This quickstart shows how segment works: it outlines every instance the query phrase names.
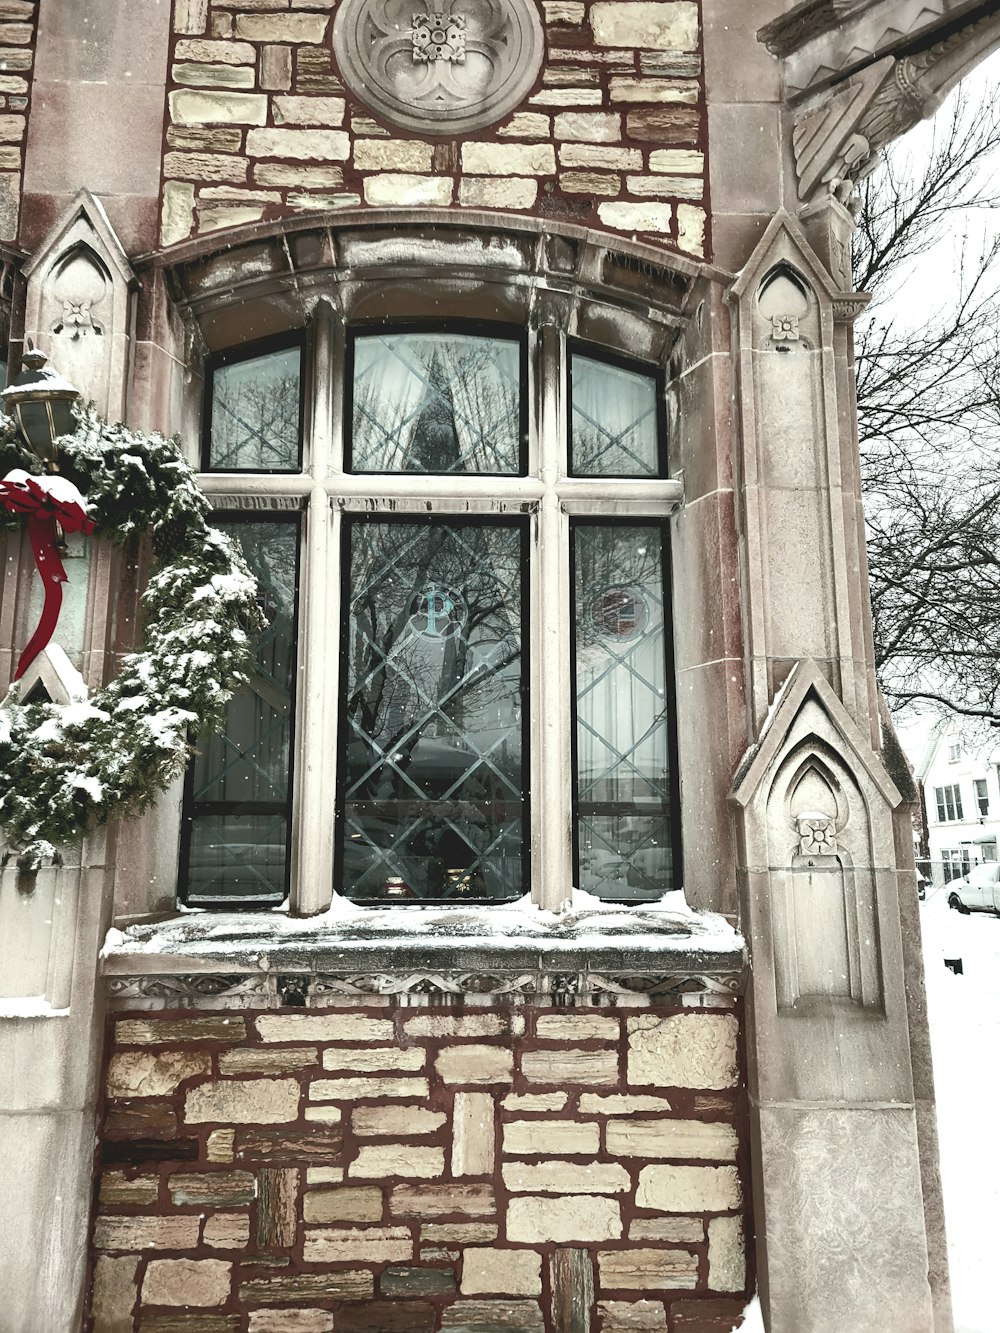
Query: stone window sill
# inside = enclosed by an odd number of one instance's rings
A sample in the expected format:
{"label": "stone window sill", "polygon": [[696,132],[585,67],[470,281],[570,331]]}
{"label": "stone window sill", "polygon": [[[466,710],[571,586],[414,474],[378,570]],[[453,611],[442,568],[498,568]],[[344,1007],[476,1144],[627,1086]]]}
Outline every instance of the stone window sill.
{"label": "stone window sill", "polygon": [[719,915],[692,912],[676,894],[677,906],[615,907],[580,894],[571,909],[558,915],[540,910],[524,901],[504,907],[359,908],[340,899],[327,914],[302,920],[275,913],[195,913],[110,931],[102,953],[102,971],[111,1004],[123,1008],[324,1006],[351,1003],[447,1002],[450,997],[464,1003],[524,1002],[646,1005],[680,999],[691,1005],[729,1004],[745,988],[746,952],[743,938]]}

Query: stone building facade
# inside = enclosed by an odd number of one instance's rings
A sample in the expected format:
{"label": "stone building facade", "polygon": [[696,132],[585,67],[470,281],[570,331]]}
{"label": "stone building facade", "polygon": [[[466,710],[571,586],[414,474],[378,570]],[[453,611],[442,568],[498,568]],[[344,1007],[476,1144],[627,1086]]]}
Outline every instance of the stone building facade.
{"label": "stone building facade", "polygon": [[[256,561],[265,631],[251,688],[182,780],[143,815],[100,829],[30,878],[8,862],[0,880],[0,1268],[9,1333],[414,1333],[441,1329],[538,1333],[729,1333],[755,1288],[775,1333],[951,1329],[906,778],[875,690],[854,418],[851,325],[866,300],[850,284],[851,193],[883,144],[935,109],[951,85],[1000,43],[995,7],[970,0],[459,0],[433,13],[395,0],[197,0],[0,0],[0,295],[12,374],[30,338],[108,419],[177,434],[217,515]],[[134,644],[151,550],[73,538],[60,631],[31,678],[58,705],[95,694]],[[5,688],[36,616],[28,536],[7,532],[0,623],[0,682]],[[376,670],[361,667],[390,607],[397,620]]]}

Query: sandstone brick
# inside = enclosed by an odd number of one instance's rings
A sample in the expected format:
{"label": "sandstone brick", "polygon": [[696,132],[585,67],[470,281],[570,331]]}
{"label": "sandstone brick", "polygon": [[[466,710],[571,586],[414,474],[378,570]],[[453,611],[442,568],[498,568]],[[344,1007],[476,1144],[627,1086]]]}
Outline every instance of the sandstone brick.
{"label": "sandstone brick", "polygon": [[[615,143],[621,139],[622,120],[619,114],[603,112],[566,112],[554,116],[554,135],[556,139],[601,143]],[[546,1017],[559,1018],[558,1014]],[[602,1019],[604,1023],[614,1020]]]}
{"label": "sandstone brick", "polygon": [[0,146],[0,169],[20,170],[21,162],[21,149],[18,147],[4,147]]}
{"label": "sandstone brick", "polygon": [[412,140],[356,139],[353,148],[353,158],[356,169],[367,171],[393,171],[427,173],[432,171],[433,145]]}
{"label": "sandstone brick", "polygon": [[581,88],[562,87],[558,88],[544,88],[529,99],[529,106],[547,106],[556,108],[578,106],[600,106],[604,99],[602,91],[599,87],[585,87]]}
{"label": "sandstone brick", "polygon": [[392,1078],[356,1077],[358,1078],[318,1079],[309,1085],[309,1097],[315,1100],[355,1101],[389,1097],[426,1099],[430,1092],[427,1078],[404,1077]]}
{"label": "sandstone brick", "polygon": [[742,1196],[740,1180],[735,1166],[718,1167],[655,1165],[645,1167],[640,1171],[636,1202],[639,1207],[670,1213],[722,1212],[740,1208]]}
{"label": "sandstone brick", "polygon": [[549,1241],[556,1243],[584,1243],[621,1238],[622,1228],[619,1203],[613,1199],[597,1196],[574,1195],[570,1196],[520,1196],[509,1199],[507,1214],[507,1238],[514,1242],[543,1243]]}
{"label": "sandstone brick", "polygon": [[360,205],[362,199],[359,195],[351,193],[323,194],[310,194],[292,190],[287,196],[286,203],[289,208],[301,210],[325,210],[354,208]]}
{"label": "sandstone brick", "polygon": [[[246,178],[246,164],[242,159],[218,154],[173,151],[165,154],[164,161],[164,171],[168,176],[201,180],[219,180],[242,183]],[[181,201],[181,191],[177,192],[178,205],[171,210],[171,217],[175,216]],[[166,203],[163,211],[167,215]],[[233,1041],[241,1040],[234,1036]],[[206,1037],[207,1040],[219,1040]]]}
{"label": "sandstone brick", "polygon": [[617,174],[597,172],[571,171],[561,173],[559,177],[560,188],[566,193],[590,196],[617,197],[621,192],[621,177]]}
{"label": "sandstone brick", "polygon": [[600,1148],[600,1131],[596,1122],[545,1120],[529,1121],[511,1121],[503,1127],[503,1150],[506,1155],[522,1156],[537,1155],[596,1154]]}
{"label": "sandstone brick", "polygon": [[542,176],[554,174],[556,166],[554,148],[548,144],[500,144],[493,142],[465,142],[462,148],[462,168],[467,175],[502,176]]}
{"label": "sandstone brick", "polygon": [[562,144],[559,150],[559,160],[561,166],[589,168],[603,170],[626,170],[637,171],[642,169],[642,153],[635,149],[615,148],[586,144]]}
{"label": "sandstone brick", "polygon": [[308,1185],[328,1183],[340,1183],[344,1177],[343,1167],[307,1167],[306,1172],[306,1180]]}
{"label": "sandstone brick", "polygon": [[395,1265],[384,1270],[380,1278],[379,1285],[381,1294],[387,1297],[424,1294],[449,1293],[455,1292],[455,1282],[454,1271],[450,1269],[432,1268],[407,1265]]}
{"label": "sandstone brick", "polygon": [[611,102],[654,104],[662,103],[697,104],[700,94],[699,84],[692,80],[657,78],[633,78],[622,76],[614,76],[610,79],[609,98]]}
{"label": "sandstone brick", "polygon": [[565,1092],[552,1092],[548,1093],[510,1094],[501,1102],[505,1110],[519,1112],[532,1112],[559,1111],[565,1107],[568,1097]]}
{"label": "sandstone brick", "polygon": [[325,97],[277,96],[273,99],[274,119],[275,125],[301,125],[340,126],[343,122],[346,104],[343,98]]}
{"label": "sandstone brick", "polygon": [[618,1058],[616,1050],[583,1050],[562,1048],[524,1052],[521,1061],[522,1073],[528,1082],[535,1083],[563,1085],[567,1083],[587,1085],[615,1084],[619,1079]]}
{"label": "sandstone brick", "polygon": [[[220,185],[218,186],[203,186],[199,192],[199,199],[202,204],[209,200],[254,203],[269,203],[280,202],[281,198],[280,192],[246,189],[236,186]],[[257,1064],[252,1061],[242,1070],[238,1069],[239,1061],[228,1062],[223,1059],[227,1053],[222,1053],[220,1060],[220,1072],[228,1073],[243,1072],[285,1072],[300,1067],[294,1060],[289,1064],[283,1063],[280,1058],[270,1061],[265,1058]],[[257,1055],[253,1048],[240,1048],[242,1051]],[[280,1052],[259,1052],[260,1055],[280,1055]],[[229,1066],[222,1070],[223,1062]]]}
{"label": "sandstone brick", "polygon": [[386,1177],[431,1178],[444,1175],[444,1149],[440,1147],[408,1144],[367,1144],[360,1147],[356,1157],[348,1166],[348,1177],[378,1179]]}
{"label": "sandstone brick", "polygon": [[634,1290],[693,1289],[697,1286],[698,1258],[694,1252],[676,1248],[630,1248],[621,1250],[599,1251],[597,1256],[599,1279],[602,1290]]}
{"label": "sandstone brick", "polygon": [[105,1119],[105,1152],[110,1146],[106,1138],[118,1135],[148,1135],[167,1140],[176,1134],[177,1126],[176,1110],[169,1102],[151,1100],[147,1101],[113,1101],[109,1103]]}
{"label": "sandstone brick", "polygon": [[186,124],[237,123],[242,124],[263,125],[267,118],[267,97],[261,94],[213,92],[185,89],[172,92],[167,96],[171,118],[175,123]]}
{"label": "sandstone brick", "polygon": [[389,130],[371,118],[352,113],[351,122],[352,131],[356,137],[381,137],[386,138],[391,137]]}
{"label": "sandstone brick", "polygon": [[249,1215],[245,1212],[219,1212],[211,1215],[205,1220],[202,1239],[204,1245],[210,1248],[227,1250],[244,1248],[249,1244],[250,1230]]}
{"label": "sandstone brick", "polygon": [[704,172],[704,154],[699,151],[687,149],[653,149],[649,155],[649,169],[654,172],[700,175]]}
{"label": "sandstone brick", "polygon": [[746,1282],[746,1266],[742,1222],[738,1216],[711,1218],[708,1223],[708,1285],[711,1289],[722,1292],[735,1292],[744,1290]]}
{"label": "sandstone brick", "polygon": [[433,1333],[437,1329],[436,1308],[428,1302],[420,1300],[378,1300],[362,1306],[347,1306],[337,1315],[337,1333]]}
{"label": "sandstone brick", "polygon": [[702,68],[701,56],[696,52],[686,53],[671,51],[653,51],[647,50],[639,53],[639,64],[641,72],[646,76],[659,77],[681,77],[696,78],[701,74]]}
{"label": "sandstone brick", "polygon": [[[297,129],[267,129],[251,129],[247,135],[247,154],[253,157],[281,158],[298,160],[345,161],[349,155],[350,141],[346,132],[337,130]],[[316,1039],[313,1033],[305,1033],[293,1038],[265,1037],[264,1040],[291,1040]],[[360,1023],[384,1023],[391,1027],[388,1020],[358,1019]],[[288,1023],[296,1020],[275,1018],[276,1023]]]}
{"label": "sandstone brick", "polygon": [[484,1333],[486,1329],[491,1333],[544,1333],[544,1322],[538,1302],[526,1300],[470,1300],[459,1300],[443,1312],[440,1328],[460,1333]]}
{"label": "sandstone brick", "polygon": [[275,13],[271,14],[237,14],[235,29],[236,37],[255,42],[305,44],[317,45],[323,42],[328,20],[328,14]]}
{"label": "sandstone brick", "polygon": [[[223,1074],[282,1073],[317,1065],[319,1056],[317,1049],[308,1047],[271,1049],[254,1047],[241,1047],[221,1053],[218,1060],[219,1072]],[[218,192],[207,189],[202,191],[202,197],[222,197],[221,190],[226,187],[220,187]],[[257,198],[272,198],[276,196],[260,194]]]}
{"label": "sandstone brick", "polygon": [[132,1333],[132,1311],[136,1297],[136,1277],[139,1258],[130,1255],[118,1258],[100,1254],[96,1260],[94,1267],[92,1302],[91,1308],[94,1318],[95,1333]]}
{"label": "sandstone brick", "polygon": [[114,1054],[110,1060],[107,1079],[107,1094],[112,1097],[137,1097],[166,1095],[174,1092],[185,1079],[211,1073],[211,1057],[203,1052],[163,1051],[126,1051]]}
{"label": "sandstone brick", "polygon": [[464,177],[459,182],[459,203],[465,207],[529,209],[537,200],[538,184],[536,180],[516,177],[507,179]]}
{"label": "sandstone brick", "polygon": [[213,1314],[203,1310],[196,1312],[184,1312],[179,1310],[171,1313],[144,1314],[140,1323],[141,1333],[238,1333],[238,1316],[233,1314]]}
{"label": "sandstone brick", "polygon": [[678,247],[699,257],[704,254],[704,249],[706,214],[704,209],[686,204],[679,204],[677,209],[678,223]]}
{"label": "sandstone brick", "polygon": [[628,137],[641,142],[653,142],[661,147],[665,145],[680,146],[695,146],[698,141],[700,126],[700,116],[697,108],[682,106],[664,106],[628,112],[626,119]]}
{"label": "sandstone brick", "polygon": [[705,1235],[705,1223],[700,1217],[666,1216],[660,1217],[635,1218],[629,1225],[629,1236],[630,1240],[662,1241],[672,1243],[702,1243]]}
{"label": "sandstone brick", "polygon": [[525,1250],[469,1247],[464,1253],[460,1291],[465,1295],[494,1294],[532,1296],[541,1295],[541,1256],[533,1251]]}
{"label": "sandstone brick", "polygon": [[492,1184],[459,1184],[447,1183],[438,1185],[400,1185],[393,1187],[391,1194],[391,1211],[394,1217],[432,1218],[457,1214],[474,1217],[493,1217],[496,1207]]}
{"label": "sandstone brick", "polygon": [[602,1333],[667,1333],[667,1323],[663,1303],[646,1300],[631,1302],[609,1300],[599,1302],[598,1307],[602,1320],[601,1325]]}
{"label": "sandstone brick", "polygon": [[0,71],[9,72],[16,70],[31,70],[33,63],[33,53],[30,49],[24,50],[13,47],[0,47]]}
{"label": "sandstone brick", "polygon": [[580,1097],[580,1109],[583,1114],[624,1115],[652,1111],[666,1112],[671,1109],[669,1099],[660,1096],[641,1094],[599,1094],[583,1093]]}
{"label": "sandstone brick", "polygon": [[343,1131],[338,1127],[310,1127],[305,1130],[252,1128],[240,1131],[237,1146],[237,1157],[247,1161],[273,1161],[281,1163],[299,1159],[307,1163],[321,1162],[339,1158],[342,1149]]}
{"label": "sandstone brick", "polygon": [[301,1309],[299,1310],[256,1310],[249,1313],[248,1333],[331,1333],[334,1328],[334,1317],[331,1312],[320,1310]]}
{"label": "sandstone brick", "polygon": [[191,150],[197,152],[239,152],[242,144],[242,130],[237,127],[216,126],[210,127],[195,127],[169,125],[166,134],[168,146],[172,148]]}
{"label": "sandstone brick", "polygon": [[148,1263],[142,1289],[142,1300],[144,1304],[176,1306],[220,1306],[229,1299],[232,1264],[228,1261],[213,1259],[153,1259]]}
{"label": "sandstone brick", "polygon": [[363,183],[365,201],[372,206],[416,206],[433,205],[444,206],[452,203],[453,183],[450,177],[416,175],[405,173],[387,173],[366,177]]}
{"label": "sandstone brick", "polygon": [[206,1145],[206,1154],[208,1162],[228,1163],[234,1160],[235,1129],[219,1129],[211,1132],[208,1137]]}
{"label": "sandstone brick", "polygon": [[306,1230],[302,1259],[307,1263],[326,1263],[359,1262],[375,1264],[397,1260],[410,1260],[413,1256],[413,1240],[407,1227],[368,1227],[352,1229],[314,1228]]}
{"label": "sandstone brick", "polygon": [[335,166],[311,167],[265,162],[258,162],[253,165],[254,181],[264,185],[287,186],[296,186],[306,189],[317,189],[338,188],[343,185],[343,169]]}
{"label": "sandstone brick", "polygon": [[442,1112],[429,1110],[417,1105],[397,1105],[393,1106],[368,1106],[356,1108],[352,1113],[352,1129],[358,1137],[382,1136],[416,1136],[430,1134],[439,1129],[446,1121],[446,1115]]}
{"label": "sandstone brick", "polygon": [[606,1140],[608,1153],[613,1156],[652,1158],[694,1158],[723,1161],[735,1161],[738,1142],[735,1128],[727,1123],[663,1118],[633,1120],[608,1120]]}
{"label": "sandstone brick", "polygon": [[560,25],[568,25],[577,26],[583,22],[585,7],[581,0],[543,0],[543,7],[546,23],[551,26]]}
{"label": "sandstone brick", "polygon": [[502,1176],[506,1187],[513,1192],[573,1194],[611,1194],[628,1192],[631,1187],[629,1172],[619,1164],[595,1162],[582,1163],[561,1161],[509,1162],[503,1165]]}
{"label": "sandstone brick", "polygon": [[97,1250],[137,1251],[142,1249],[179,1250],[194,1248],[198,1242],[199,1218],[194,1214],[165,1216],[130,1215],[126,1216],[99,1215],[95,1222],[93,1243]]}
{"label": "sandstone brick", "polygon": [[310,1190],[305,1194],[303,1202],[303,1216],[306,1223],[321,1223],[355,1221],[364,1222],[376,1222],[381,1220],[383,1212],[383,1190],[373,1186],[356,1186],[327,1190]]}
{"label": "sandstone brick", "polygon": [[299,1173],[295,1168],[262,1168],[258,1173],[259,1197],[257,1209],[257,1248],[263,1251],[293,1246],[296,1240]]}
{"label": "sandstone brick", "polygon": [[702,181],[699,177],[673,176],[663,175],[654,177],[646,176],[631,176],[626,179],[629,193],[642,197],[653,197],[658,198],[669,197],[693,199],[701,199],[705,190]]}
{"label": "sandstone brick", "polygon": [[550,134],[550,116],[540,112],[517,112],[504,124],[497,129],[497,134],[502,137],[520,139],[547,139]]}
{"label": "sandstone brick", "polygon": [[261,1079],[239,1081],[209,1082],[197,1086],[188,1092],[185,1102],[185,1120],[189,1123],[216,1121],[245,1124],[250,1123],[270,1124],[294,1120],[298,1115],[300,1092],[299,1084],[291,1079]]}
{"label": "sandstone brick", "polygon": [[335,1272],[301,1274],[251,1279],[240,1284],[239,1293],[240,1301],[246,1303],[286,1303],[295,1304],[321,1300],[326,1301],[339,1300],[360,1301],[371,1300],[374,1294],[374,1280],[369,1270],[343,1270]]}
{"label": "sandstone brick", "polygon": [[205,87],[239,89],[253,88],[255,84],[255,75],[253,69],[245,66],[228,64],[211,64],[196,62],[175,62],[171,68],[172,82],[190,87]]}
{"label": "sandstone brick", "polygon": [[103,1205],[109,1206],[125,1204],[130,1205],[155,1204],[158,1198],[159,1178],[155,1175],[145,1175],[130,1177],[123,1171],[111,1171],[101,1173],[99,1187],[99,1202]]}
{"label": "sandstone brick", "polygon": [[213,64],[252,65],[256,58],[255,48],[250,43],[196,38],[183,38],[177,42],[174,53],[175,61],[186,61],[208,62]]}
{"label": "sandstone brick", "polygon": [[242,1017],[212,1016],[171,1020],[153,1019],[122,1019],[115,1024],[114,1039],[116,1045],[174,1044],[200,1040],[231,1043],[244,1041],[246,1037],[246,1022]]}
{"label": "sandstone brick", "polygon": [[426,1063],[426,1051],[419,1047],[406,1049],[393,1047],[341,1048],[332,1047],[323,1051],[323,1068],[329,1070],[351,1070],[359,1072],[384,1071],[398,1071],[411,1072],[421,1070]]}
{"label": "sandstone brick", "polygon": [[713,1089],[735,1086],[738,1076],[736,1060],[737,1020],[734,1015],[691,1013],[658,1018],[650,1014],[628,1018],[628,1077],[630,1083]]}
{"label": "sandstone brick", "polygon": [[632,47],[686,51],[695,50],[698,43],[698,6],[690,0],[597,0],[590,8],[590,21],[597,46]]}
{"label": "sandstone brick", "polygon": [[598,87],[601,77],[600,72],[585,59],[575,64],[549,65],[543,69],[542,87],[550,88],[571,87]]}
{"label": "sandstone brick", "polygon": [[[370,1018],[358,1013],[305,1013],[292,1016],[281,1014],[262,1014],[254,1022],[261,1041],[393,1041],[392,1018]],[[300,173],[303,168],[286,166],[283,171]],[[281,184],[280,180],[273,180],[271,184]],[[287,184],[296,184],[290,179]],[[306,168],[313,172],[317,168]]]}
{"label": "sandstone brick", "polygon": [[176,0],[174,15],[174,30],[179,33],[200,33],[205,31],[208,12],[208,0]]}
{"label": "sandstone brick", "polygon": [[249,1203],[256,1197],[256,1180],[251,1173],[243,1171],[230,1172],[174,1173],[168,1177],[168,1187],[172,1202],[176,1205],[187,1204],[217,1206]]}
{"label": "sandstone brick", "polygon": [[461,1245],[480,1245],[489,1244],[497,1239],[498,1230],[495,1224],[475,1222],[473,1223],[427,1223],[421,1226],[421,1235],[424,1240]]}
{"label": "sandstone brick", "polygon": [[264,89],[274,91],[285,91],[292,87],[292,52],[289,46],[268,44],[262,47],[260,55],[260,86]]}
{"label": "sandstone brick", "polygon": [[512,1080],[513,1058],[512,1051],[504,1047],[470,1044],[442,1048],[434,1062],[438,1076],[446,1083],[452,1084],[499,1083],[508,1083]]}
{"label": "sandstone brick", "polygon": [[454,1097],[451,1172],[454,1177],[490,1174],[493,1170],[495,1147],[495,1104],[491,1094],[480,1092],[457,1092]]}
{"label": "sandstone brick", "polygon": [[[646,232],[669,233],[673,216],[672,205],[656,203],[609,202],[598,205],[598,213],[603,225],[626,232]],[[646,1079],[634,1080],[630,1078],[632,1082],[652,1082]]]}
{"label": "sandstone brick", "polygon": [[509,1013],[453,1014],[431,1012],[415,1014],[404,1019],[404,1030],[409,1037],[468,1038],[513,1035],[523,1035],[525,1028],[524,1014],[513,1012]]}
{"label": "sandstone brick", "polygon": [[201,207],[198,214],[199,232],[206,232],[234,227],[261,220],[264,211],[262,206],[217,206],[215,207]]}

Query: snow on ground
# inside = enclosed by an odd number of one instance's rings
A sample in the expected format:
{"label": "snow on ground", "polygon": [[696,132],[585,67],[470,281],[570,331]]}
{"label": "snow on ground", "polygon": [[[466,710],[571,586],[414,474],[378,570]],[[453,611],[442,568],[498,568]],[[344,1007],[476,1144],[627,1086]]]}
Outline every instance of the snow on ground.
{"label": "snow on ground", "polygon": [[[920,906],[941,1148],[941,1159],[956,1333],[995,1333],[1000,1324],[996,1306],[997,1223],[1000,1218],[1000,1153],[996,1130],[1000,1087],[1000,918],[982,912],[963,916],[947,908],[946,891],[928,888],[928,900]],[[957,976],[943,966],[943,957],[962,957],[964,973]]]}

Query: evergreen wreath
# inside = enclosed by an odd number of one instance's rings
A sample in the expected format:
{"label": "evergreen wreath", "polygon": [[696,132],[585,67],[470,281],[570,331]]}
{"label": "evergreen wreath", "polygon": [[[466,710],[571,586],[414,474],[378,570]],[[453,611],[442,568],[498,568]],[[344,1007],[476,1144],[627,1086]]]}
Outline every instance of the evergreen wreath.
{"label": "evergreen wreath", "polygon": [[[220,723],[232,694],[249,678],[253,639],[263,627],[254,580],[237,545],[205,520],[210,506],[176,440],[106,423],[90,408],[78,411],[77,431],[58,440],[60,472],[83,492],[96,534],[133,549],[147,532],[152,538],[153,570],[141,599],[145,623],[141,650],[125,655],[116,678],[85,702],[20,704],[16,683],[0,703],[0,832],[23,871],[34,872],[47,860],[59,861],[58,846],[75,842],[107,820],[146,808],[186,765],[196,732]],[[37,473],[39,462],[22,444],[14,422],[0,413],[0,478],[16,467]],[[19,518],[0,509],[0,532],[19,525]]]}

